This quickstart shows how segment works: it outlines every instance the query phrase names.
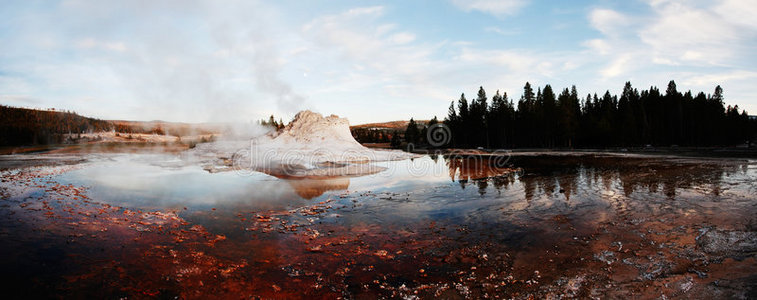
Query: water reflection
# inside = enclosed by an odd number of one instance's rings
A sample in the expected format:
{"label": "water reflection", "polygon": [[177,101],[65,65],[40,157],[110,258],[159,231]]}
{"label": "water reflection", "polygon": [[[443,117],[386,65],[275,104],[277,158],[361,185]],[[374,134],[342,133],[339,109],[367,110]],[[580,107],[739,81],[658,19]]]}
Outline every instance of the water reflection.
{"label": "water reflection", "polygon": [[449,176],[452,181],[457,180],[463,182],[470,180],[486,179],[514,172],[517,170],[504,164],[509,157],[481,156],[468,156],[464,157],[460,156],[445,156],[444,158],[449,170]]}
{"label": "water reflection", "polygon": [[[80,169],[61,175],[60,182],[90,186],[94,197],[111,204],[139,208],[179,208],[202,209],[225,206],[249,210],[272,209],[285,209],[338,196],[346,191],[377,194],[387,219],[396,211],[413,212],[419,218],[431,211],[448,211],[444,214],[460,214],[487,204],[475,202],[482,199],[506,199],[510,202],[541,200],[548,202],[561,199],[567,203],[583,199],[597,200],[596,194],[606,198],[621,196],[629,198],[635,193],[661,196],[673,200],[684,190],[717,197],[729,189],[729,185],[723,183],[724,178],[737,178],[754,175],[748,161],[735,161],[586,156],[513,156],[503,165],[486,158],[466,157],[424,157],[411,160],[375,163],[378,167],[387,168],[385,172],[359,177],[339,177],[324,179],[282,179],[256,172],[243,176],[233,172],[207,173],[197,166],[164,167],[154,161],[173,158],[141,156],[114,156],[102,161],[96,161]],[[408,204],[386,203],[382,198],[396,200],[405,197]],[[465,205],[455,205],[459,201],[473,201]]]}
{"label": "water reflection", "polygon": [[[124,155],[90,162],[78,169],[51,176],[49,183],[33,181],[37,174],[29,174],[26,189],[45,189],[6,196],[11,205],[3,207],[0,232],[17,244],[6,248],[6,265],[23,267],[46,257],[74,257],[55,272],[72,278],[66,285],[77,291],[96,291],[105,296],[140,291],[165,297],[185,296],[185,291],[200,292],[196,295],[261,295],[273,298],[306,294],[315,298],[388,296],[407,287],[423,294],[428,282],[445,286],[460,285],[473,299],[495,294],[523,295],[572,275],[596,274],[599,281],[624,273],[625,283],[647,285],[635,268],[647,272],[669,264],[662,255],[688,260],[693,269],[704,255],[694,243],[704,228],[741,228],[754,217],[757,169],[750,161],[606,156],[511,156],[505,166],[474,157],[423,157],[412,160],[375,163],[387,171],[367,176],[292,180],[257,173],[241,176],[232,172],[209,173],[196,166],[171,166],[154,162],[173,159],[169,157]],[[61,255],[40,254],[30,263],[16,263],[14,259],[41,245],[60,250]],[[56,240],[38,239],[36,228],[47,228]],[[87,202],[80,201],[78,186],[87,186]],[[24,275],[24,282],[37,282],[39,275]],[[101,287],[102,277],[118,286]],[[600,290],[610,285],[603,282],[593,286]],[[15,179],[2,184],[15,185],[23,181]],[[101,262],[118,262],[117,269]],[[86,266],[73,272],[70,266]],[[523,283],[532,279],[542,283]],[[124,286],[135,289],[122,292]]]}
{"label": "water reflection", "polygon": [[309,200],[321,196],[325,193],[331,191],[343,191],[348,189],[350,184],[350,179],[347,177],[337,177],[339,178],[325,179],[288,179],[286,181],[296,193],[298,195],[304,199],[308,199]]}
{"label": "water reflection", "polygon": [[723,191],[723,178],[736,174],[747,175],[750,164],[747,160],[740,161],[677,159],[669,159],[634,157],[627,158],[586,156],[566,157],[542,156],[513,156],[509,162],[511,167],[503,168],[493,167],[486,159],[476,158],[444,158],[449,171],[449,178],[459,183],[463,189],[473,181],[482,195],[488,191],[489,182],[493,183],[496,190],[507,189],[517,181],[522,187],[524,196],[528,201],[540,195],[553,196],[561,193],[567,201],[582,189],[602,190],[609,191],[619,188],[626,197],[635,192],[660,193],[673,200],[681,189],[696,189],[716,197]]}

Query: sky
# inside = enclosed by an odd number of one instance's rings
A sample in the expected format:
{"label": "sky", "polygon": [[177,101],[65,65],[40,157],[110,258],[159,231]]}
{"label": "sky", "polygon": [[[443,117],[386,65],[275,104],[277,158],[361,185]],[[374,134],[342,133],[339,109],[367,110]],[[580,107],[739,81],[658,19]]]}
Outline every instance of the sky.
{"label": "sky", "polygon": [[73,0],[58,1],[6,0],[0,2],[0,104],[34,108],[57,108],[103,119],[160,120],[183,122],[246,122],[262,119],[272,114],[287,121],[302,109],[347,117],[352,124],[407,119],[444,118],[450,103],[464,93],[471,99],[482,85],[491,97],[498,89],[517,102],[526,81],[539,87],[550,83],[556,90],[576,85],[580,95],[608,91],[618,95],[627,80],[640,90],[655,86],[664,90],[670,80],[675,80],[680,91],[712,93],[716,85],[723,86],[726,102],[757,114],[757,0],[668,1],[664,0],[624,1],[440,0],[394,1],[227,1],[169,0],[95,1]]}

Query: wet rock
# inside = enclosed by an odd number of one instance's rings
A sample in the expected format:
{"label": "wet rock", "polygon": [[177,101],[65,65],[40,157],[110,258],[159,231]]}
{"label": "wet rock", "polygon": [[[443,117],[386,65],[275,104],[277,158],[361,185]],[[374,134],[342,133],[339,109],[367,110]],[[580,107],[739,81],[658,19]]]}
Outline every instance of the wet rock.
{"label": "wet rock", "polygon": [[312,247],[311,247],[307,249],[308,251],[316,253],[323,252],[322,245],[317,245]]}
{"label": "wet rock", "polygon": [[615,253],[612,251],[602,251],[601,253],[597,254],[594,255],[594,258],[605,263],[609,265],[618,260],[615,256]]}
{"label": "wet rock", "polygon": [[382,258],[386,258],[391,259],[395,256],[391,255],[390,256],[386,250],[385,250],[377,250],[374,254],[374,255]]}
{"label": "wet rock", "polygon": [[692,268],[691,268],[687,270],[689,271],[689,272],[697,274],[698,277],[701,278],[707,278],[708,276],[706,272],[702,271]]}
{"label": "wet rock", "polygon": [[738,258],[742,258],[757,254],[757,232],[737,231],[728,231],[706,228],[701,230],[702,233],[696,238],[696,244],[698,248],[707,253],[717,255]]}
{"label": "wet rock", "polygon": [[642,279],[649,280],[653,280],[664,276],[669,273],[670,268],[671,270],[671,265],[665,261],[653,261],[652,263],[646,266],[646,270],[642,271],[640,275]]}

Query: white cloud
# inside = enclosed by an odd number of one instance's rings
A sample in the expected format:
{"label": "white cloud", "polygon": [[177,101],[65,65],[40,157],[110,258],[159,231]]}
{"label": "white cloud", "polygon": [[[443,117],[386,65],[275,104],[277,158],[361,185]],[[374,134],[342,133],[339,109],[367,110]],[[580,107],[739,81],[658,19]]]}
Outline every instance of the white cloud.
{"label": "white cloud", "polygon": [[350,9],[345,13],[343,15],[354,17],[374,16],[378,16],[383,14],[384,10],[384,6],[374,6],[372,7],[363,7]]}
{"label": "white cloud", "polygon": [[393,35],[389,37],[389,40],[395,44],[401,45],[402,44],[406,44],[411,42],[415,40],[416,36],[413,34],[405,32],[400,32],[402,33],[393,34]]}
{"label": "white cloud", "polygon": [[748,30],[752,31],[757,30],[757,11],[757,2],[753,1],[733,0],[726,0],[715,6],[714,11],[719,15],[725,18],[734,25],[741,26]]}
{"label": "white cloud", "polygon": [[604,77],[609,78],[616,77],[624,74],[628,74],[628,63],[631,59],[632,55],[628,54],[624,54],[613,59],[611,63],[608,66],[601,70],[601,73]]}
{"label": "white cloud", "polygon": [[[521,11],[528,1],[452,1],[460,20],[479,32],[463,35],[466,40],[458,40],[449,28],[420,28],[403,14],[393,15],[403,7],[375,6],[346,9],[335,12],[329,8],[295,13],[275,3],[239,1],[227,6],[204,0],[188,5],[182,1],[148,2],[111,2],[68,0],[60,6],[51,6],[36,19],[11,13],[8,22],[21,32],[0,36],[3,47],[0,55],[0,90],[16,103],[36,99],[41,105],[73,109],[85,114],[123,118],[160,118],[189,121],[224,120],[234,117],[258,119],[273,113],[286,119],[294,109],[307,108],[344,115],[364,121],[418,117],[412,114],[432,111],[443,114],[448,104],[462,92],[474,93],[481,84],[491,93],[498,88],[517,98],[525,81],[562,87],[576,84],[587,92],[601,91],[637,78],[639,85],[663,84],[672,79],[711,91],[713,83],[729,85],[729,97],[746,96],[754,68],[753,50],[757,41],[756,5],[748,1],[723,0],[718,2],[661,0],[648,2],[651,10],[622,10],[578,7],[576,11],[587,12],[586,22],[597,31],[582,32],[574,23],[577,34],[595,34],[576,44],[540,43],[566,31],[524,42],[522,33],[533,31],[528,22],[513,25],[507,21],[475,23],[482,16],[463,12],[475,11],[502,17]],[[550,16],[561,25],[570,15]],[[366,103],[385,103],[366,111]],[[95,99],[102,105],[95,105],[79,99]]]}
{"label": "white cloud", "polygon": [[592,26],[601,32],[606,35],[614,36],[619,34],[629,24],[630,20],[627,16],[610,9],[595,9],[590,12],[589,19]]}
{"label": "white cloud", "polygon": [[[353,9],[335,14],[316,17],[302,27],[302,36],[313,45],[314,57],[325,65],[330,71],[319,70],[326,84],[311,91],[310,95],[316,98],[326,97],[332,98],[336,95],[343,97],[354,97],[354,93],[364,101],[381,101],[403,106],[421,105],[436,102],[440,99],[447,99],[452,93],[449,83],[454,79],[445,77],[452,73],[453,66],[451,62],[434,58],[447,43],[443,42],[434,44],[422,43],[417,40],[417,35],[393,23],[384,22],[382,18],[385,10],[381,7],[370,9]],[[343,102],[329,101],[328,106],[331,112],[339,113],[343,110],[354,109],[355,101]],[[366,111],[360,109],[352,114],[364,119],[376,118],[376,110]],[[377,110],[386,109],[391,110],[390,106],[380,106]],[[417,101],[408,102],[409,98]]]}
{"label": "white cloud", "polygon": [[491,26],[489,27],[484,28],[484,31],[489,32],[497,33],[497,34],[505,36],[509,36],[521,34],[521,31],[517,29],[505,29],[497,27]]}
{"label": "white cloud", "polygon": [[562,66],[562,70],[566,71],[570,71],[576,69],[581,66],[576,62],[570,61],[566,61],[568,62],[564,62]]}
{"label": "white cloud", "polygon": [[676,3],[664,4],[660,4],[657,13],[658,19],[640,32],[640,37],[642,41],[652,48],[654,56],[662,60],[667,60],[675,62],[682,62],[686,61],[694,63],[715,64],[725,63],[733,54],[732,48],[724,45],[733,45],[737,40],[728,24],[710,11],[695,8]]}
{"label": "white cloud", "polygon": [[380,54],[381,48],[385,46],[387,33],[392,31],[396,26],[393,24],[383,24],[379,26],[374,26],[374,30],[367,30],[366,26],[370,24],[375,18],[381,16],[384,10],[382,7],[372,7],[368,8],[354,8],[340,14],[321,16],[311,21],[303,26],[303,32],[307,38],[311,39],[322,46],[339,45],[343,54],[355,58],[362,58],[366,59],[372,56]]}
{"label": "white cloud", "polygon": [[[695,1],[677,1],[657,0],[648,2],[653,13],[649,16],[632,16],[604,8],[594,8],[588,15],[588,19],[593,28],[602,33],[602,37],[586,40],[581,44],[590,51],[605,57],[605,65],[600,74],[606,78],[619,76],[628,71],[630,66],[637,68],[651,67],[655,65],[700,67],[733,65],[745,56],[748,51],[744,45],[755,44],[753,39],[757,34],[755,30],[748,30],[754,21],[742,21],[732,22],[733,17],[726,14],[740,10],[749,12],[755,6],[729,0],[718,3]],[[634,65],[629,65],[628,61],[634,61]]]}
{"label": "white cloud", "polygon": [[717,66],[734,65],[734,61],[751,50],[743,45],[755,45],[754,39],[757,35],[757,22],[753,16],[757,11],[757,3],[750,1],[728,1],[699,3],[667,1],[661,1],[650,3],[656,15],[649,24],[639,32],[640,39],[652,49],[652,54],[656,62],[669,62],[673,64],[691,64],[703,66]]}
{"label": "white cloud", "polygon": [[632,66],[628,64],[630,60],[638,60],[644,56],[643,52],[639,47],[638,38],[634,36],[634,24],[631,17],[610,9],[598,8],[594,8],[588,15],[588,20],[593,28],[602,33],[602,37],[586,40],[581,44],[588,49],[588,55],[592,56],[593,60],[593,64],[599,67],[599,74],[602,79],[606,81],[621,76],[628,76]]}
{"label": "white cloud", "polygon": [[583,46],[587,47],[600,54],[603,55],[609,54],[612,48],[608,41],[603,39],[593,39],[583,42]]}
{"label": "white cloud", "polygon": [[538,62],[537,58],[525,54],[517,51],[507,50],[483,50],[467,47],[462,49],[458,59],[465,63],[478,64],[490,64],[498,67],[503,66],[507,67],[509,72],[525,72],[535,67]]}
{"label": "white cloud", "polygon": [[127,51],[126,45],[122,42],[110,42],[100,41],[93,38],[86,38],[78,41],[75,45],[80,48],[85,49],[101,49],[119,52]]}
{"label": "white cloud", "polygon": [[474,10],[494,15],[500,17],[517,13],[520,9],[526,5],[528,1],[524,0],[449,0],[457,7],[467,12]]}
{"label": "white cloud", "polygon": [[402,31],[394,24],[380,22],[377,18],[383,14],[383,8],[374,7],[363,9],[352,9],[340,14],[323,16],[317,18],[304,25],[302,32],[305,38],[309,40],[326,53],[335,53],[343,59],[348,59],[352,65],[359,65],[364,70],[357,70],[364,73],[376,71],[378,76],[393,80],[420,80],[436,62],[431,57],[438,46],[416,43],[416,36],[413,32]]}
{"label": "white cloud", "polygon": [[713,87],[717,85],[721,85],[725,82],[737,80],[748,80],[757,78],[757,72],[752,71],[739,70],[730,71],[717,73],[713,74],[690,74],[681,82],[688,85],[699,86]]}
{"label": "white cloud", "polygon": [[702,91],[706,93],[713,93],[715,86],[719,85],[723,88],[725,96],[725,101],[727,105],[739,105],[740,108],[746,110],[753,115],[757,112],[757,103],[750,101],[753,97],[754,93],[754,81],[757,80],[757,71],[739,69],[716,71],[710,73],[694,72],[682,72],[675,74],[679,87],[682,86],[695,92]]}
{"label": "white cloud", "polygon": [[744,68],[755,64],[752,52],[757,45],[757,18],[752,18],[757,12],[757,2],[728,0],[709,1],[691,0],[648,0],[651,14],[620,13],[606,8],[596,8],[586,16],[593,28],[600,32],[602,36],[586,40],[582,44],[587,50],[587,55],[593,55],[593,64],[598,65],[601,82],[609,82],[618,78],[625,80],[637,80],[643,86],[649,84],[658,85],[672,79],[694,91],[711,92],[715,85],[722,85],[728,92],[729,98],[745,107],[749,107],[750,90],[757,73]]}

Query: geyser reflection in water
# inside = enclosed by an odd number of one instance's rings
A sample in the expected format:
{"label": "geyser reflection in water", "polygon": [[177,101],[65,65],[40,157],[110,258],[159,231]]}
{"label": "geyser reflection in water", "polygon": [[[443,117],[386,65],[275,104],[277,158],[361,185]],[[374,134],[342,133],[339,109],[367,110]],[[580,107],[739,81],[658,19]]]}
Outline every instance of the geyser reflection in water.
{"label": "geyser reflection in water", "polygon": [[[412,160],[376,163],[388,170],[373,175],[325,180],[283,180],[263,174],[240,176],[232,172],[209,173],[195,166],[167,166],[156,162],[167,158],[132,155],[115,155],[92,159],[75,170],[52,176],[50,181],[91,187],[86,194],[97,203],[117,203],[130,211],[144,210],[144,214],[128,215],[124,225],[109,224],[110,213],[102,213],[96,218],[52,209],[53,216],[59,214],[85,224],[75,229],[87,235],[73,238],[82,247],[51,240],[40,242],[66,253],[84,253],[92,243],[87,237],[96,236],[105,249],[118,249],[124,238],[135,240],[120,258],[101,253],[96,261],[75,258],[63,264],[79,264],[87,268],[56,271],[73,279],[68,286],[81,292],[92,286],[91,278],[118,280],[120,274],[85,271],[106,269],[97,261],[117,261],[125,274],[147,273],[143,280],[119,281],[127,287],[157,293],[239,294],[268,296],[387,295],[417,292],[428,297],[458,282],[470,295],[532,293],[543,295],[569,281],[582,282],[577,291],[592,289],[603,295],[619,292],[605,287],[615,284],[631,285],[619,291],[636,291],[677,276],[676,264],[685,263],[684,276],[694,277],[704,288],[713,276],[699,278],[696,272],[718,272],[722,255],[743,255],[749,246],[727,244],[726,236],[748,236],[746,225],[755,214],[753,195],[756,167],[748,161],[599,156],[514,155],[509,162],[523,171],[501,175],[475,169],[475,161],[424,157]],[[56,226],[57,218],[23,218],[16,216],[13,220],[38,224],[37,228],[52,228],[64,236],[70,225]],[[29,192],[8,197],[8,201],[26,202],[25,197],[46,197],[46,192]],[[726,261],[732,266],[749,266],[750,259],[741,263]],[[169,285],[160,285],[160,278],[172,278]],[[702,265],[701,257],[712,257],[708,265]],[[20,209],[31,217],[37,210]],[[705,231],[707,239],[695,239]]]}

